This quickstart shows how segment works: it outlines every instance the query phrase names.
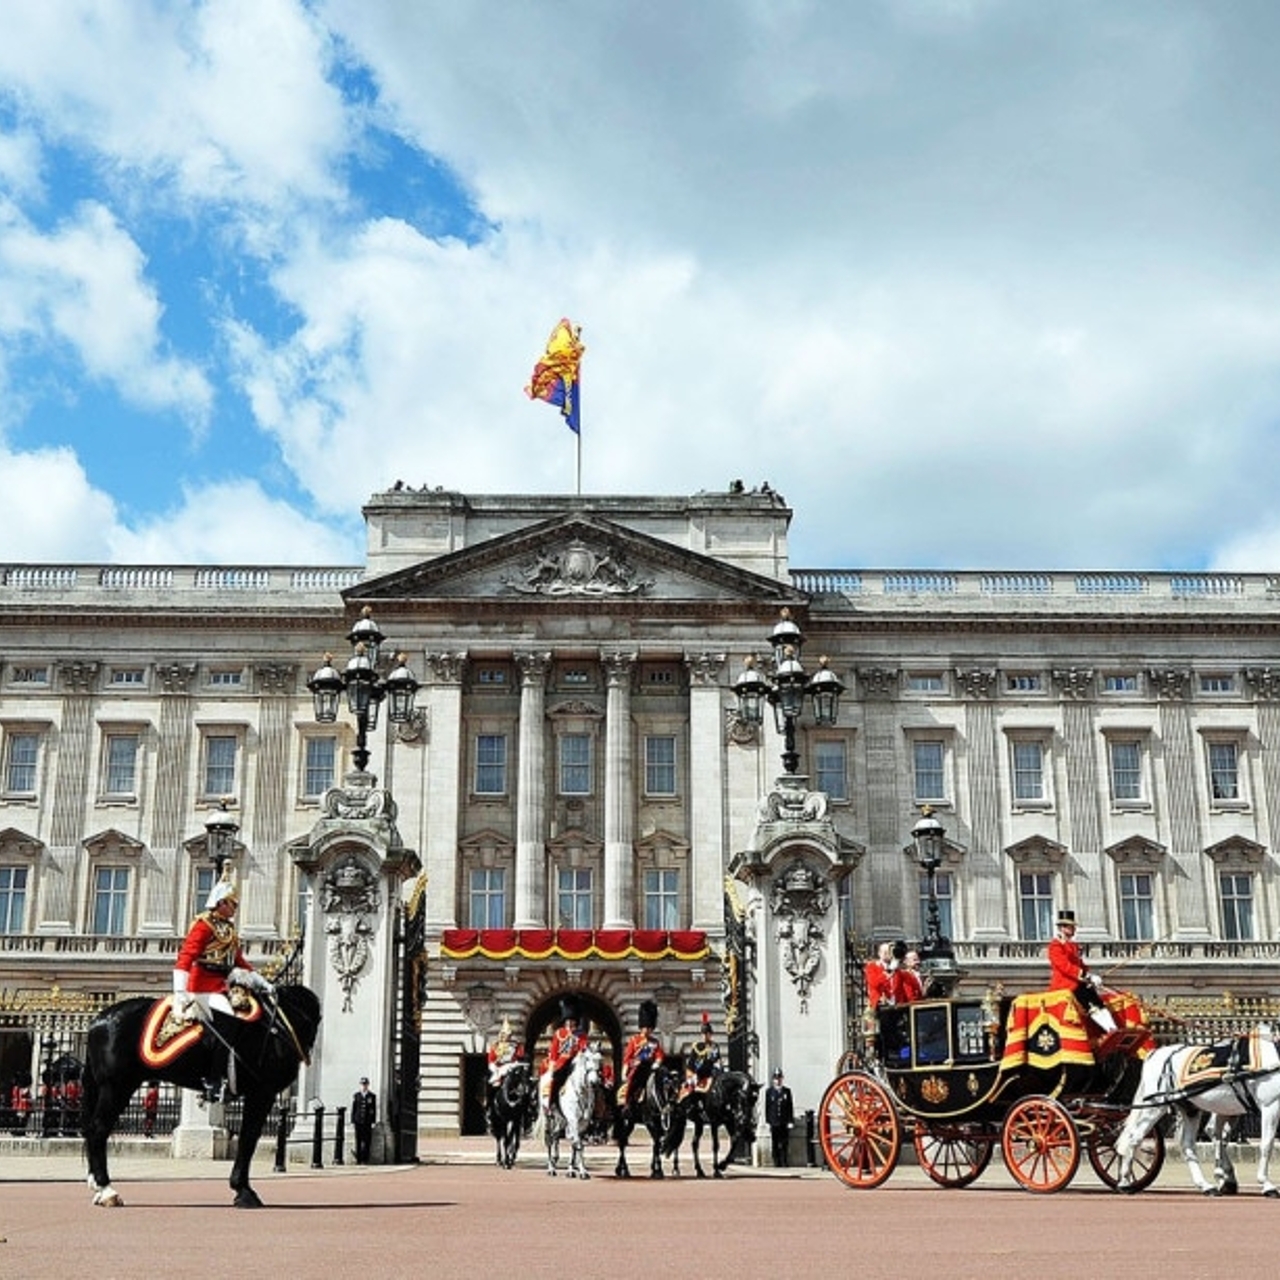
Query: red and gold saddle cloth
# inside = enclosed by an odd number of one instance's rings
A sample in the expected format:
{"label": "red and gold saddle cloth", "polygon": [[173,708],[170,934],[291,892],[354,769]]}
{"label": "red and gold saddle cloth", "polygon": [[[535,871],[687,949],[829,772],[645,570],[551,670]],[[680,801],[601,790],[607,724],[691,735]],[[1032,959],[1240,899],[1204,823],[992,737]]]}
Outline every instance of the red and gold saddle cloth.
{"label": "red and gold saddle cloth", "polygon": [[[171,1063],[199,1041],[205,1029],[201,1022],[175,1022],[171,1016],[172,998],[167,996],[155,1002],[144,1021],[139,1044],[139,1053],[142,1063],[149,1068],[158,1069]],[[238,1019],[249,1022],[256,1021],[264,1015],[262,1005],[253,995],[238,988],[232,1001],[234,1014]]]}

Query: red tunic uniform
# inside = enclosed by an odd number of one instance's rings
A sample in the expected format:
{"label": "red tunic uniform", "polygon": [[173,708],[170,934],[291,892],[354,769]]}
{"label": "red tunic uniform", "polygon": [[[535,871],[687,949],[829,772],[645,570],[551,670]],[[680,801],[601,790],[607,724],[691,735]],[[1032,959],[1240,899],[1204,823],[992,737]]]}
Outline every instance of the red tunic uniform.
{"label": "red tunic uniform", "polygon": [[664,1059],[664,1052],[658,1039],[650,1030],[641,1030],[629,1038],[623,1052],[622,1071],[623,1077],[617,1098],[619,1105],[625,1105],[636,1069],[643,1063],[647,1062],[655,1066]]}
{"label": "red tunic uniform", "polygon": [[923,998],[923,983],[917,971],[901,966],[890,977],[890,985],[893,1002],[898,1005],[908,1004]]}
{"label": "red tunic uniform", "polygon": [[893,999],[892,982],[892,975],[877,958],[865,964],[865,975],[868,1007],[874,1009],[883,1004],[891,1003]]}
{"label": "red tunic uniform", "polygon": [[233,921],[220,918],[210,910],[197,916],[190,928],[175,962],[175,969],[188,972],[187,992],[195,994],[225,993],[232,967],[251,969],[240,949],[237,932]]}
{"label": "red tunic uniform", "polygon": [[1088,972],[1088,967],[1083,959],[1078,945],[1071,939],[1056,937],[1048,943],[1047,956],[1051,970],[1050,989],[1076,991]]}

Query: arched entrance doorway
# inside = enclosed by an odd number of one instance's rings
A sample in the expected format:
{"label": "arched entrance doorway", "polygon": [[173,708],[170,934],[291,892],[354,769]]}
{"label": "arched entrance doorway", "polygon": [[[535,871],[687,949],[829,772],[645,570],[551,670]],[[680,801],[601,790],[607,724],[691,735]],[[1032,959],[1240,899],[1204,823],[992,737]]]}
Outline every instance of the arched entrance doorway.
{"label": "arched entrance doorway", "polygon": [[593,1040],[607,1039],[606,1059],[613,1063],[615,1073],[620,1065],[622,1042],[621,1024],[617,1015],[610,1005],[593,992],[566,988],[547,997],[531,1011],[524,1032],[526,1053],[538,1069],[545,1057],[551,1034],[560,1021],[562,998],[572,998],[577,1002],[583,1017],[590,1025],[590,1034]]}

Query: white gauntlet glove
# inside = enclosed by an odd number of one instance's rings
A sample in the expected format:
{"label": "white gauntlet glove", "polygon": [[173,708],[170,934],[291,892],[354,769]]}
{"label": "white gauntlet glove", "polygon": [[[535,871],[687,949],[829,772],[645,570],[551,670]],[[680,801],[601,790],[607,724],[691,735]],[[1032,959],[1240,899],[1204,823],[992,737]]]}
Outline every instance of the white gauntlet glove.
{"label": "white gauntlet glove", "polygon": [[1092,974],[1087,975],[1087,982],[1096,990],[1100,989],[1102,985],[1102,980],[1099,975],[1090,973]]}
{"label": "white gauntlet glove", "polygon": [[190,1021],[190,997],[187,990],[189,976],[186,970],[176,969],[173,972],[173,992],[171,1012],[172,1018],[179,1023]]}
{"label": "white gauntlet glove", "polygon": [[242,986],[257,994],[269,997],[274,996],[274,986],[254,970],[239,968],[233,968],[229,976],[229,984]]}

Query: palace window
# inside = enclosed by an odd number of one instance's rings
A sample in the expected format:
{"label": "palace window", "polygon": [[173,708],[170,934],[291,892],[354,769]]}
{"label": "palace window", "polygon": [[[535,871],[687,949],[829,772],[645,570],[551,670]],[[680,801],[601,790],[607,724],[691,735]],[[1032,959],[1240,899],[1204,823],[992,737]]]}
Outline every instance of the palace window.
{"label": "palace window", "polygon": [[0,934],[16,934],[24,932],[28,878],[28,867],[0,865]]}
{"label": "palace window", "polygon": [[1207,747],[1211,799],[1215,801],[1238,801],[1241,797],[1240,788],[1238,744],[1233,741],[1209,741]]}
{"label": "palace window", "polygon": [[946,801],[945,770],[945,742],[938,740],[919,739],[912,742],[913,781],[913,797],[916,803]]}
{"label": "palace window", "polygon": [[1138,689],[1138,679],[1136,674],[1130,673],[1105,673],[1102,678],[1102,690],[1104,694],[1117,694],[1136,693]]}
{"label": "palace window", "polygon": [[321,797],[335,785],[337,754],[337,736],[308,735],[304,740],[303,785],[302,795],[310,800]]}
{"label": "palace window", "polygon": [[506,926],[506,876],[504,868],[473,868],[470,873],[469,890],[469,920],[471,929],[499,929]]}
{"label": "palace window", "polygon": [[206,797],[222,797],[234,795],[236,790],[236,765],[239,741],[235,734],[209,733],[204,736],[204,766],[202,794]]}
{"label": "palace window", "polygon": [[193,917],[206,909],[206,904],[213,887],[215,878],[215,869],[209,865],[198,865],[195,869],[193,893],[193,898],[188,917]]}
{"label": "palace window", "polygon": [[906,682],[907,691],[913,693],[940,693],[945,692],[945,677],[940,673],[930,672],[928,673],[909,673]]}
{"label": "palace window", "polygon": [[1011,744],[1011,753],[1013,777],[1013,796],[1015,804],[1039,804],[1048,800],[1044,764],[1045,751],[1043,742],[1032,739],[1014,739]]}
{"label": "palace window", "polygon": [[1125,941],[1149,941],[1155,937],[1154,877],[1151,873],[1120,870],[1119,877],[1120,935]]}
{"label": "palace window", "polygon": [[1238,871],[1219,871],[1218,882],[1222,921],[1222,937],[1228,941],[1250,941],[1255,940],[1254,877],[1251,873]]}
{"label": "palace window", "polygon": [[477,795],[505,795],[507,791],[507,736],[498,734],[479,734],[476,739],[475,750],[475,781],[474,790]]}
{"label": "palace window", "polygon": [[557,909],[556,918],[557,928],[585,930],[593,928],[592,868],[560,868],[557,877]]}
{"label": "palace window", "polygon": [[36,789],[40,734],[20,731],[6,734],[4,765],[5,793],[12,795],[35,795]]}
{"label": "palace window", "polygon": [[104,747],[103,794],[114,797],[135,796],[137,789],[137,763],[140,739],[137,732],[115,732],[106,734]]}
{"label": "palace window", "polygon": [[243,682],[243,672],[239,669],[212,670],[208,676],[208,683],[210,687],[219,688],[239,688]]}
{"label": "palace window", "polygon": [[591,739],[588,734],[565,733],[558,736],[559,774],[559,794],[564,795],[590,795],[592,791]]}
{"label": "palace window", "polygon": [[1199,680],[1200,693],[1212,695],[1230,694],[1235,691],[1235,680],[1231,675],[1207,674],[1201,676]]}
{"label": "palace window", "polygon": [[1048,941],[1052,937],[1054,916],[1053,895],[1054,874],[1046,871],[1019,871],[1018,877],[1020,935],[1023,941],[1039,942]]}
{"label": "palace window", "polygon": [[143,687],[145,683],[145,668],[138,667],[136,668],[113,668],[110,673],[109,684],[113,687]]}
{"label": "palace window", "polygon": [[848,797],[846,742],[840,739],[820,739],[813,743],[812,753],[815,777],[815,790],[825,792],[832,801],[846,801]]}
{"label": "palace window", "polygon": [[670,930],[679,928],[679,871],[674,869],[648,869],[643,872],[643,912],[644,928],[655,930]]}
{"label": "palace window", "polygon": [[1020,693],[1031,692],[1038,692],[1042,690],[1042,680],[1039,674],[1009,674],[1006,680],[1006,689],[1010,692]]}
{"label": "palace window", "polygon": [[1118,803],[1143,801],[1143,788],[1142,747],[1141,742],[1135,739],[1110,739],[1108,745],[1111,793],[1113,801]]}
{"label": "palace window", "polygon": [[91,932],[96,935],[120,935],[127,932],[126,925],[130,877],[130,869],[125,867],[98,866],[94,872]]}
{"label": "palace window", "polygon": [[647,735],[644,740],[645,780],[645,795],[652,797],[674,797],[677,793],[676,764],[676,739],[674,735]]}

